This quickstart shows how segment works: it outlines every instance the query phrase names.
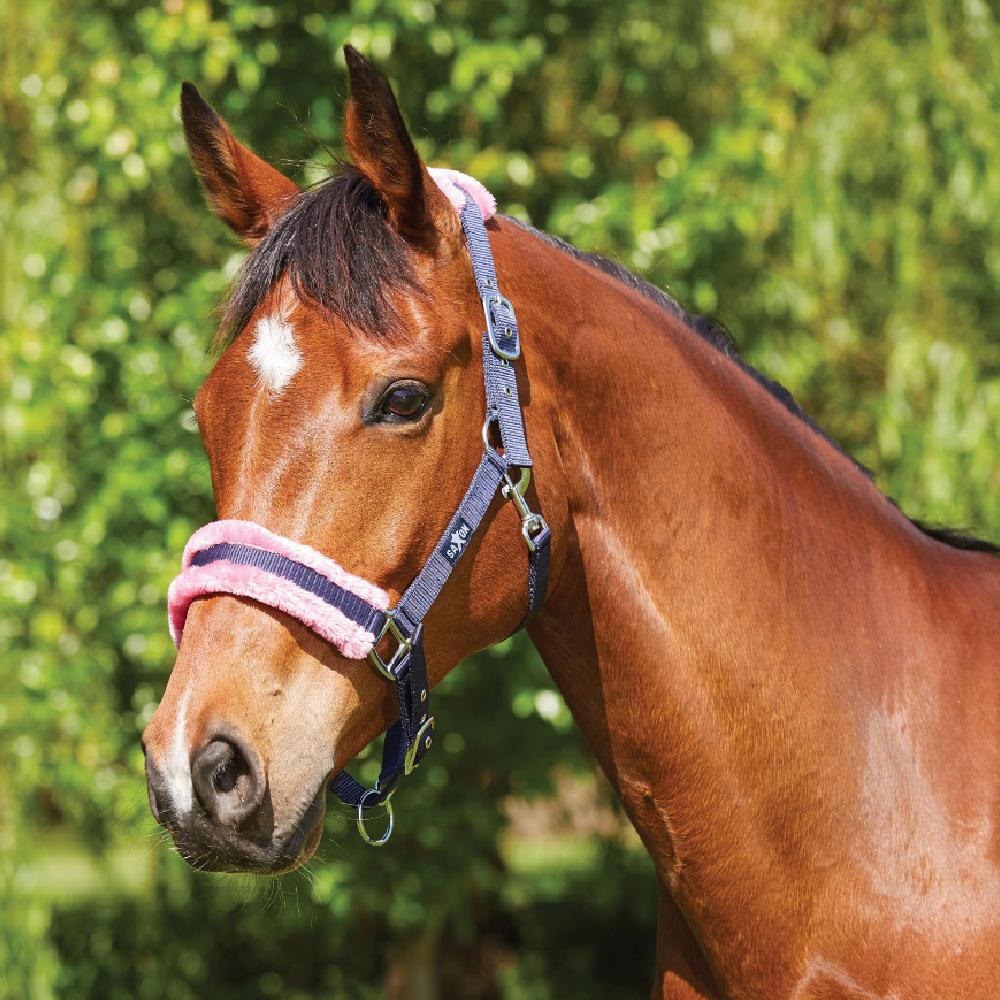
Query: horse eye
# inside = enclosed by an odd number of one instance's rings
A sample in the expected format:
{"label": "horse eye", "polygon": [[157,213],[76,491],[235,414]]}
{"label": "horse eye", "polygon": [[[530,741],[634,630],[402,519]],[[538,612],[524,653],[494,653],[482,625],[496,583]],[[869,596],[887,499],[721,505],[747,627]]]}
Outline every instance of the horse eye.
{"label": "horse eye", "polygon": [[413,421],[419,418],[424,412],[429,401],[429,395],[426,389],[417,384],[398,384],[389,388],[380,400],[378,408],[380,415],[384,418],[405,421]]}

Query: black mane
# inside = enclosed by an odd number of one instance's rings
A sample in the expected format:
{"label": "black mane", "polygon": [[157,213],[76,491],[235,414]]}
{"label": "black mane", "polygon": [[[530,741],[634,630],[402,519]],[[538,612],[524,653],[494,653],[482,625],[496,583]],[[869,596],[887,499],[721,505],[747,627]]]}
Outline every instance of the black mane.
{"label": "black mane", "polygon": [[[355,167],[345,164],[329,179],[304,192],[247,257],[232,286],[215,346],[223,351],[249,322],[277,282],[287,273],[298,296],[311,301],[362,334],[374,337],[389,337],[398,320],[389,293],[397,289],[419,294],[423,292],[412,270],[408,247],[387,223],[384,204],[368,180]],[[516,225],[552,246],[608,275],[667,310],[741,368],[794,415],[853,462],[871,479],[875,478],[803,411],[787,389],[756,370],[742,358],[730,333],[713,318],[688,313],[672,296],[642,279],[617,262],[582,251],[568,243],[505,215],[503,220]],[[999,553],[1000,546],[953,529],[932,526],[910,519],[921,532],[954,548]]]}

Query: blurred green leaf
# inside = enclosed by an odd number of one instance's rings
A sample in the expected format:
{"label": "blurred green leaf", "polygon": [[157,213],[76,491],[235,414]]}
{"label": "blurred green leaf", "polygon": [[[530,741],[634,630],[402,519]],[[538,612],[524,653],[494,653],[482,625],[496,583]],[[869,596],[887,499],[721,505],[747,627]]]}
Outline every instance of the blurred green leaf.
{"label": "blurred green leaf", "polygon": [[400,829],[391,851],[372,854],[357,841],[348,815],[334,809],[319,864],[260,895],[191,872],[149,834],[138,739],[171,665],[163,597],[187,533],[213,514],[208,473],[189,405],[204,373],[215,308],[243,253],[207,213],[185,155],[176,108],[180,81],[193,78],[248,143],[308,182],[322,178],[340,144],[339,110],[346,89],[340,45],[349,40],[383,62],[426,158],[479,175],[506,209],[583,247],[615,256],[729,325],[751,360],[793,390],[808,411],[866,463],[909,513],[1000,537],[1000,245],[1000,36],[988,4],[735,4],[722,0],[676,2],[358,0],[339,5],[164,0],[159,4],[38,1],[0,10],[7,47],[0,72],[2,309],[0,431],[5,493],[0,509],[0,966],[0,997],[376,997],[405,970],[431,969],[440,995],[633,997],[647,988],[653,948],[653,884],[649,863],[614,823],[590,833],[522,831],[503,807],[508,800],[548,804],[566,774],[579,776],[605,814],[612,808],[559,697],[522,639],[474,658],[442,685],[440,749],[399,799]]}

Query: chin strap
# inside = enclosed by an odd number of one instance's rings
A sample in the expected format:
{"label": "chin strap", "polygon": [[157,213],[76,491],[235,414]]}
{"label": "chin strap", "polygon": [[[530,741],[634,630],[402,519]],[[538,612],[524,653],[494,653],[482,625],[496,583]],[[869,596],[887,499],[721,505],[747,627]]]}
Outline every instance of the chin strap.
{"label": "chin strap", "polygon": [[[329,782],[329,790],[346,804],[356,808],[359,832],[364,840],[373,846],[380,846],[387,842],[393,831],[393,814],[390,799],[401,777],[409,773],[418,765],[433,742],[434,719],[428,714],[429,694],[423,645],[423,626],[421,622],[412,635],[408,652],[401,660],[393,675],[400,709],[400,719],[385,734],[380,775],[371,789],[364,786],[346,770],[340,772]],[[372,838],[367,831],[364,818],[366,811],[384,804],[388,815],[388,826],[380,837]]]}

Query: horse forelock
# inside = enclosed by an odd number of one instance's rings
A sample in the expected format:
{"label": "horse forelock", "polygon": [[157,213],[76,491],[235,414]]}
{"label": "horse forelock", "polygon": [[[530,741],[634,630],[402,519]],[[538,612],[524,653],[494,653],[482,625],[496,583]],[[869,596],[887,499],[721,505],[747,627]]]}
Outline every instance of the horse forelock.
{"label": "horse forelock", "polygon": [[226,301],[222,322],[212,347],[221,354],[250,322],[286,275],[297,298],[342,321],[350,329],[368,337],[388,338],[399,324],[391,293],[397,289],[416,294],[422,290],[413,268],[410,247],[387,221],[385,205],[368,179],[354,166],[343,163],[333,176],[303,192],[249,254],[237,274]]}

